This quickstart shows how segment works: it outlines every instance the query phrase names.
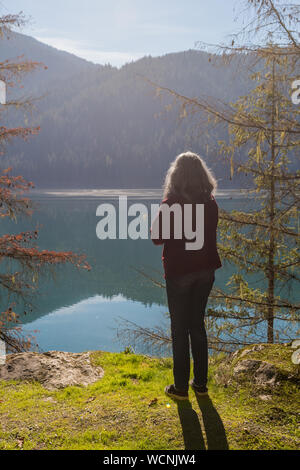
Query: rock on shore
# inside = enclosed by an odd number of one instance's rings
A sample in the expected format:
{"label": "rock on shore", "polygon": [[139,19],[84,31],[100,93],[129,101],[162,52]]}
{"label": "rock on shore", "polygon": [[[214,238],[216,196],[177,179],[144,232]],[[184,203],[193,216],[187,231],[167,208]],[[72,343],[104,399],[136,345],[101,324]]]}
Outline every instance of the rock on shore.
{"label": "rock on shore", "polygon": [[7,355],[5,364],[0,365],[0,380],[11,380],[38,381],[48,390],[63,388],[69,386],[79,385],[86,386],[99,380],[103,377],[104,373],[103,369],[92,365],[89,352],[81,353],[75,353],[55,351],[42,353],[28,352]]}

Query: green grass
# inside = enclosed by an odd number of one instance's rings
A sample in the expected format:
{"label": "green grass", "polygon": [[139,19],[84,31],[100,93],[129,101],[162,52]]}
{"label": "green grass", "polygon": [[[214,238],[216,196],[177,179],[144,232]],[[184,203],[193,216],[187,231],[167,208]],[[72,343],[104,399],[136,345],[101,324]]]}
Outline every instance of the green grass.
{"label": "green grass", "polygon": [[[92,352],[92,362],[103,367],[105,374],[101,380],[87,387],[69,387],[56,391],[47,391],[40,383],[0,382],[0,449],[104,449],[108,450],[125,449],[136,450],[141,449],[164,450],[216,448],[243,449],[299,449],[300,438],[297,434],[299,415],[299,392],[295,384],[286,381],[274,391],[261,391],[253,385],[234,383],[228,386],[215,382],[216,372],[223,367],[224,357],[218,355],[211,360],[209,378],[210,399],[197,400],[194,393],[190,391],[190,402],[178,405],[163,394],[165,385],[173,382],[171,359],[152,358],[148,356],[120,353]],[[291,350],[282,346],[268,346],[267,350],[251,353],[251,358],[257,358],[278,364],[282,371],[291,372],[295,367],[290,360]],[[271,400],[263,401],[259,395],[271,393]],[[250,358],[248,353],[245,358]]]}

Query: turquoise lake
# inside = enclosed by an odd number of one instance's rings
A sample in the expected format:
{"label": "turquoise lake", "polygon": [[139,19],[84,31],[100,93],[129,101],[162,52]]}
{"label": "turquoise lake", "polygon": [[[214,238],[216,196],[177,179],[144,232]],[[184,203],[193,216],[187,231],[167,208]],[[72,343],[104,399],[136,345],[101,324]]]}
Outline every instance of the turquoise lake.
{"label": "turquoise lake", "polygon": [[[75,352],[93,350],[122,351],[128,344],[120,329],[120,317],[146,327],[162,326],[168,329],[167,307],[165,289],[156,286],[136,270],[140,270],[163,283],[163,273],[161,261],[161,247],[154,246],[150,240],[99,240],[96,235],[96,226],[99,218],[95,216],[98,204],[110,203],[118,207],[118,195],[128,195],[128,205],[139,201],[148,206],[161,201],[161,194],[159,190],[131,190],[75,191],[48,191],[34,192],[31,197],[35,205],[35,210],[32,217],[21,219],[16,223],[4,220],[1,225],[1,233],[24,231],[39,228],[38,246],[42,249],[70,251],[86,254],[88,261],[92,267],[91,271],[78,270],[70,266],[60,267],[51,275],[41,278],[38,291],[34,298],[33,311],[22,318],[25,332],[33,333],[41,350],[61,350]],[[252,202],[238,191],[221,191],[216,196],[219,206],[228,210],[249,208]],[[231,269],[225,266],[216,272],[215,285],[224,288]]]}

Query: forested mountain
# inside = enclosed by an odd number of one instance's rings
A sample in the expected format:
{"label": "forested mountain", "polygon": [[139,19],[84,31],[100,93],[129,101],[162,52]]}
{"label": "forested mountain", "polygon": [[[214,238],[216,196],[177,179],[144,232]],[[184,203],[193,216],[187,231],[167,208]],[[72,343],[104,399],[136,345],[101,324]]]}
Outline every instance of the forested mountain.
{"label": "forested mountain", "polygon": [[[237,69],[235,61],[229,66],[209,62],[207,53],[194,50],[169,54],[158,58],[146,57],[126,65],[119,69],[109,66],[94,65],[71,54],[59,51],[28,36],[13,33],[9,40],[1,40],[1,59],[14,58],[22,54],[27,59],[43,62],[49,69],[35,72],[26,79],[22,93],[31,96],[42,96],[35,104],[36,110],[27,117],[27,124],[41,127],[40,134],[27,142],[19,141],[11,144],[6,150],[1,162],[2,166],[12,166],[15,172],[35,182],[37,187],[51,188],[152,187],[161,186],[165,172],[171,160],[183,150],[193,150],[203,155],[218,178],[220,187],[245,186],[248,182],[235,179],[232,183],[229,179],[229,170],[217,157],[213,145],[227,134],[223,128],[212,128],[207,131],[201,126],[197,126],[199,116],[178,121],[178,105],[161,115],[165,105],[173,103],[171,97],[156,97],[155,91],[143,77],[189,96],[207,95],[230,101],[245,93],[250,85],[246,72]],[[7,124],[15,125],[24,123],[24,114],[7,114]],[[21,93],[14,89],[11,93]]]}

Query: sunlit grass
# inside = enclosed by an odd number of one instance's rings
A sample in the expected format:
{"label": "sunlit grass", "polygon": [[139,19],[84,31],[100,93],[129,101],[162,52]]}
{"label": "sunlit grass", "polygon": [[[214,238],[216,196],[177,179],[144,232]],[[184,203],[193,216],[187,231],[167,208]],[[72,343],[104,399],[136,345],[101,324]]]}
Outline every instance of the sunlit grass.
{"label": "sunlit grass", "polygon": [[[172,360],[132,354],[100,352],[91,353],[93,364],[102,366],[105,372],[103,379],[87,387],[70,387],[55,391],[48,391],[38,383],[0,382],[0,449],[143,449],[185,449],[181,420],[176,403],[164,395],[164,386],[172,382]],[[211,400],[223,423],[230,449],[294,449],[298,447],[297,425],[298,417],[295,409],[297,390],[293,384],[285,383],[272,397],[271,401],[262,401],[249,385],[234,385],[225,387],[215,382],[215,372],[225,358],[216,358],[211,361],[209,379],[209,387]],[[194,393],[190,391],[190,408],[185,410],[186,415],[196,412],[202,431],[206,447],[208,442],[202,415]],[[268,351],[270,360],[277,358],[281,368],[287,367],[287,353],[280,354],[276,346]]]}

